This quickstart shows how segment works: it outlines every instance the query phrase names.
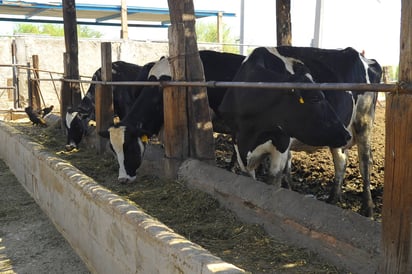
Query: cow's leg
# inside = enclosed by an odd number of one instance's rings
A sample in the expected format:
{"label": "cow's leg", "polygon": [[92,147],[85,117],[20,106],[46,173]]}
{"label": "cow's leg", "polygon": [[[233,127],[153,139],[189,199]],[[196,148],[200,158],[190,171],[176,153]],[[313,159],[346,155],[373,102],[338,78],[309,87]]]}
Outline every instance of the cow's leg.
{"label": "cow's leg", "polygon": [[292,184],[291,171],[291,155],[292,157],[290,150],[288,150],[288,153],[286,162],[285,167],[283,171],[282,187],[289,189],[291,189]]}
{"label": "cow's leg", "polygon": [[335,204],[341,199],[342,184],[344,179],[347,162],[348,155],[346,154],[348,153],[346,149],[340,148],[330,148],[330,150],[332,154],[334,166],[335,174],[332,189],[331,189],[329,197],[327,201],[330,203]]}
{"label": "cow's leg", "polygon": [[358,145],[359,165],[360,171],[363,181],[363,198],[362,203],[361,214],[367,217],[373,217],[373,211],[374,205],[370,189],[370,171],[372,163],[371,150],[368,141],[367,144],[363,143]]}
{"label": "cow's leg", "polygon": [[[275,148],[277,147],[272,146],[272,150],[270,154],[270,175],[268,180],[270,184],[272,184],[278,187],[283,186],[282,184],[286,181],[282,180],[284,179],[285,172],[288,168],[289,153],[289,149],[282,153]],[[287,182],[286,188],[290,188],[289,184]]]}
{"label": "cow's leg", "polygon": [[[254,179],[256,179],[255,172],[254,170],[248,170],[247,166],[244,164],[240,153],[239,148],[237,144],[234,144],[235,156],[240,169],[244,174],[249,175]],[[232,159],[233,161],[233,157],[232,155]]]}
{"label": "cow's leg", "polygon": [[372,217],[374,205],[370,189],[370,176],[372,161],[371,143],[370,139],[372,132],[377,97],[377,93],[367,92],[367,93],[359,97],[357,104],[356,115],[353,125],[358,151],[359,168],[363,181],[363,196],[361,214],[368,217]]}

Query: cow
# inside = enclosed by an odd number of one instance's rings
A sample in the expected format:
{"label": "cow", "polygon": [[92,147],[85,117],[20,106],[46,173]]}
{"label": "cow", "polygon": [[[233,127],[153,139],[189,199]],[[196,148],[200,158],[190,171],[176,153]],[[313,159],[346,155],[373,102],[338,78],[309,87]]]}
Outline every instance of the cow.
{"label": "cow", "polygon": [[[76,110],[69,108],[67,111],[65,118],[65,123],[67,131],[67,137],[66,150],[70,151],[78,147],[83,137],[88,136],[94,131],[95,111],[95,93],[96,85],[92,83],[86,93]],[[149,70],[153,64],[152,62],[142,66],[122,61],[117,61],[112,63],[112,81],[137,81],[146,80]],[[139,95],[141,88],[134,86],[112,86],[113,97],[114,113],[117,117],[123,118]],[[101,67],[92,75],[92,81],[102,81],[101,72]]]}
{"label": "cow", "polygon": [[[278,184],[284,173],[289,177],[290,169],[290,150],[296,140],[308,145],[318,147],[326,146],[330,148],[335,168],[335,177],[328,201],[335,204],[341,198],[341,188],[346,166],[348,148],[354,144],[358,146],[360,168],[363,180],[363,191],[362,214],[368,216],[373,215],[373,203],[370,191],[370,164],[371,160],[370,137],[373,124],[377,93],[373,92],[343,91],[333,92],[329,91],[295,90],[284,91],[231,88],[227,91],[218,111],[232,131],[238,162],[241,169],[252,176],[266,154],[271,156],[270,174]],[[351,47],[341,50],[330,50],[314,48],[282,46],[275,48],[257,47],[246,59],[233,81],[260,82],[318,82],[379,83],[381,75],[381,66],[374,60],[367,59]],[[323,119],[331,115],[333,123]]]}
{"label": "cow", "polygon": [[[145,87],[141,92],[141,94],[134,104],[131,110],[120,122],[112,126],[106,131],[98,132],[102,137],[109,138],[111,146],[117,156],[119,167],[119,171],[118,182],[125,183],[133,182],[136,178],[136,171],[140,167],[145,149],[145,144],[150,136],[158,134],[163,125],[164,112],[163,111],[163,91],[161,87]],[[245,57],[246,56],[235,54],[204,50],[205,51],[198,51],[203,65],[205,78],[206,81],[231,81]],[[168,58],[161,58],[152,68],[148,77],[148,81],[162,81],[171,79],[171,72]],[[224,95],[226,88],[208,88],[207,92],[209,105],[211,110],[216,111]]]}

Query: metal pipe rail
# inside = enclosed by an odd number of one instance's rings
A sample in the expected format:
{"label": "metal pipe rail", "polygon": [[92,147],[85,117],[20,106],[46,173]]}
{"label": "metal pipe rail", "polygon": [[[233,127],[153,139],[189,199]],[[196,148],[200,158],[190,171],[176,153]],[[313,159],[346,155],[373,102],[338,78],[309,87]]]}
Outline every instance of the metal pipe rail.
{"label": "metal pipe rail", "polygon": [[403,93],[412,93],[412,83],[407,83],[399,82],[392,84],[381,84],[373,83],[369,84],[365,83],[309,83],[287,82],[239,82],[204,81],[152,81],[124,81],[120,82],[106,81],[89,81],[70,79],[61,79],[61,81],[76,83],[86,83],[108,85],[119,85],[117,86],[125,85],[148,86],[159,86],[163,87],[172,86],[195,87],[201,87],[214,88],[223,87],[228,88],[232,87],[243,88],[281,89],[291,89],[326,90],[345,91],[349,90],[354,91],[392,92]]}
{"label": "metal pipe rail", "polygon": [[[14,64],[0,64],[0,67],[16,67],[20,69],[23,69],[41,72],[48,73],[63,75],[65,74],[62,72],[53,71],[41,69],[37,69],[30,67],[26,65]],[[87,75],[80,75],[80,77],[88,78],[92,78],[91,76]],[[48,81],[52,81],[49,79],[34,79],[33,77],[33,80],[39,80]]]}

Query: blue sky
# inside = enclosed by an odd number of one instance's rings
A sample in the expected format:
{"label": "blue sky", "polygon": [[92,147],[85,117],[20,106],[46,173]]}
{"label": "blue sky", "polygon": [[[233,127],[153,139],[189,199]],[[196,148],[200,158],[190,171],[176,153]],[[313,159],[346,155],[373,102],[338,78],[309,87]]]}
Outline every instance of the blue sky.
{"label": "blue sky", "polygon": [[[344,48],[350,46],[360,51],[365,50],[367,57],[377,59],[381,65],[398,65],[399,55],[400,12],[401,0],[324,0],[323,21],[321,47],[326,48]],[[276,20],[275,15],[276,0],[244,0],[245,6],[245,43],[264,46],[276,46]],[[291,0],[292,32],[292,44],[296,46],[310,46],[313,37],[316,0]],[[210,10],[220,10],[240,14],[240,0],[194,0],[195,9]],[[154,40],[167,40],[167,29],[155,29],[129,28],[129,38],[133,39]],[[153,7],[168,7],[167,0],[128,0],[129,5]],[[224,23],[230,27],[232,35],[238,37],[240,29],[240,16],[233,18],[224,18]],[[119,38],[119,28],[104,27],[97,29],[103,33],[105,38]],[[120,5],[120,0],[76,0],[76,3],[96,3]],[[12,24],[3,22],[0,34],[12,34]],[[215,19],[202,19],[202,21],[215,22]],[[48,1],[36,0],[39,2],[50,2]]]}

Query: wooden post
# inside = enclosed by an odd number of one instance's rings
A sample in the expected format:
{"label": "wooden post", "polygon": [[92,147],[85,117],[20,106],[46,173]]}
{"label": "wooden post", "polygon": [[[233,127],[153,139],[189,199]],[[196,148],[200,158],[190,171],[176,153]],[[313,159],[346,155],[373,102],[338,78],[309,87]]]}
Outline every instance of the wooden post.
{"label": "wooden post", "polygon": [[392,67],[390,66],[383,66],[382,69],[382,82],[386,84],[390,83],[391,79],[391,75]]}
{"label": "wooden post", "polygon": [[126,0],[121,0],[121,36],[120,34],[121,39],[128,39],[128,26],[127,9],[127,5]]}
{"label": "wooden post", "polygon": [[[9,88],[8,90],[7,88],[8,97],[8,101],[13,101],[14,93],[14,88],[13,89]],[[13,85],[13,79],[11,78],[7,78],[7,87],[14,87]]]}
{"label": "wooden post", "polygon": [[[412,167],[411,163],[412,155],[412,94],[399,91],[398,93],[392,93],[387,96],[386,105],[386,132],[385,155],[385,183],[383,199],[382,226],[383,258],[380,273],[412,273]],[[401,23],[400,53],[399,72],[399,81],[408,83],[412,83],[412,2],[408,0],[402,0]]]}
{"label": "wooden post", "polygon": [[219,43],[223,43],[223,13],[219,11],[217,17],[217,42]]}
{"label": "wooden post", "polygon": [[[188,115],[187,110],[187,91],[185,87],[166,87],[163,92],[164,104],[164,122],[165,156],[170,159],[176,159],[180,160],[188,158],[190,154],[189,151]],[[170,56],[177,56],[170,59],[173,77],[174,80],[185,80],[185,59],[183,55],[179,57],[179,53],[185,52],[185,48],[184,27],[183,23],[178,24],[177,23],[170,25],[169,32],[169,48]]]}
{"label": "wooden post", "polygon": [[[63,0],[63,16],[64,24],[65,44],[66,52],[69,56],[68,55],[69,60],[68,67],[66,73],[67,79],[79,79],[78,47],[77,24],[76,13],[75,0]],[[69,83],[70,89],[65,92],[70,92],[70,102],[64,103],[62,101],[62,105],[66,106],[78,106],[81,100],[80,83]],[[63,113],[65,113],[67,109],[63,109]]]}
{"label": "wooden post", "polygon": [[21,107],[20,101],[19,86],[19,80],[17,64],[17,48],[16,41],[14,40],[12,40],[11,50],[12,54],[12,63],[14,66],[12,67],[13,73],[14,98],[13,107],[16,109]]}
{"label": "wooden post", "polygon": [[[174,36],[169,38],[169,48],[173,79],[176,80],[199,81],[204,81],[204,77],[203,66],[198,51],[195,29],[195,21],[193,0],[176,1],[168,0],[171,22],[172,24],[170,33]],[[211,122],[208,104],[208,100],[206,88],[202,87],[191,87],[187,89],[187,102],[186,100],[188,114],[187,118],[189,152],[189,157],[210,161],[214,161],[214,151],[213,128]],[[169,131],[169,136],[178,137]],[[182,72],[182,64],[184,64],[184,72]],[[165,105],[165,108],[174,107]],[[166,119],[165,123],[171,121]],[[176,143],[181,142],[176,139]],[[173,88],[171,93],[175,92]],[[179,107],[184,109],[184,106]]]}
{"label": "wooden post", "polygon": [[[61,100],[60,111],[60,116],[62,117],[61,122],[61,129],[62,127],[64,133],[66,133],[65,122],[65,117],[67,110],[69,107],[73,107],[72,102],[71,86],[70,83],[63,81],[61,87],[60,96]],[[63,63],[64,73],[63,77],[64,79],[68,79],[69,78],[68,74],[70,69],[70,55],[67,53],[63,53]]]}
{"label": "wooden post", "polygon": [[292,34],[291,25],[290,4],[290,0],[276,0],[276,15],[277,37],[277,44],[278,46],[285,45],[292,45]]}
{"label": "wooden post", "polygon": [[40,94],[40,90],[39,73],[38,71],[39,67],[39,60],[38,55],[33,55],[32,58],[33,68],[33,72],[32,74],[34,79],[30,79],[30,83],[31,87],[29,97],[29,105],[32,106],[33,110],[40,110],[41,108]]}
{"label": "wooden post", "polygon": [[[101,85],[97,84],[95,92],[95,106],[96,124],[96,128],[97,132],[107,129],[113,120],[113,115],[114,111],[113,106],[113,100],[112,87],[109,85]],[[101,44],[101,73],[102,81],[112,81],[112,69],[111,42],[105,42]],[[96,146],[98,154],[102,154],[105,150],[108,140],[97,135]]]}

